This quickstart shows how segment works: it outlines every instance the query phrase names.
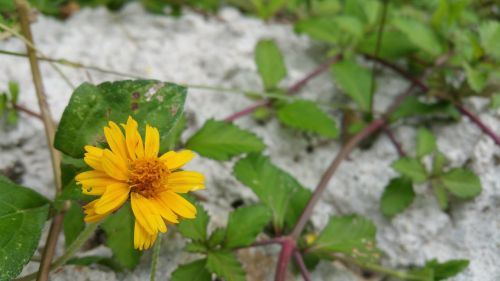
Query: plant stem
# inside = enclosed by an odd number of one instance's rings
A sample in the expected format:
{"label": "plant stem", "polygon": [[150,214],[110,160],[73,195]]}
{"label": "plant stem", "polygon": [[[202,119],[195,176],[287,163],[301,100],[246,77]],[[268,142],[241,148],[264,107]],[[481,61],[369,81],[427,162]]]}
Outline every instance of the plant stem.
{"label": "plant stem", "polygon": [[161,246],[161,236],[160,234],[155,243],[152,255],[151,267],[150,276],[150,281],[155,281],[157,268],[158,260],[160,252]]}
{"label": "plant stem", "polygon": [[[63,255],[54,261],[50,266],[50,270],[53,270],[65,264],[69,259],[73,257],[75,253],[79,250],[95,231],[99,224],[100,223],[94,223],[92,224],[88,224],[86,227],[66,250]],[[12,280],[14,281],[28,281],[33,280],[37,276],[37,272],[33,273],[17,279]]]}
{"label": "plant stem", "polygon": [[[342,59],[342,54],[339,54],[329,59],[325,62],[312,71],[303,78],[295,83],[290,87],[288,88],[287,93],[289,95],[295,94],[303,87],[312,79],[328,69],[329,66],[336,63]],[[257,102],[241,110],[230,115],[223,119],[227,122],[231,122],[239,118],[247,115],[253,113],[257,109],[263,106],[269,105],[272,102],[268,99],[261,101]]]}
{"label": "plant stem", "polygon": [[[382,41],[383,30],[384,30],[387,14],[387,12],[388,0],[384,0],[382,4],[382,15],[380,21],[379,28],[377,32],[376,44],[374,52],[374,57],[378,57],[379,54]],[[371,80],[370,89],[370,115],[372,115],[373,109],[374,100],[375,88],[375,77],[377,69],[377,62],[375,61],[372,66]]]}
{"label": "plant stem", "polygon": [[301,215],[292,232],[291,237],[297,240],[302,232],[307,222],[310,218],[314,207],[321,197],[324,191],[327,187],[329,181],[341,163],[357,145],[361,141],[366,137],[370,135],[384,126],[385,121],[381,119],[377,119],[372,122],[360,132],[350,139],[344,147],[339,152],[322,177],[314,192]]}
{"label": "plant stem", "polygon": [[309,272],[305,264],[301,253],[297,250],[295,250],[293,254],[296,262],[304,279],[304,281],[310,281],[312,280]]}
{"label": "plant stem", "polygon": [[[41,53],[42,57],[46,57],[42,52],[35,47],[33,43],[32,38],[27,38],[26,35],[24,36],[20,34],[15,30],[0,22],[0,28],[4,29],[22,41],[34,50],[36,55],[36,52]],[[75,88],[71,81],[70,80],[59,67],[50,61],[49,62],[51,66],[63,79],[68,85],[69,87],[74,89]],[[23,30],[22,23],[21,25],[21,30]],[[25,56],[29,57],[29,51],[27,55]],[[29,17],[28,20],[27,24],[29,25]],[[29,10],[26,11],[29,12]],[[28,5],[27,8],[29,7]]]}
{"label": "plant stem", "polygon": [[282,247],[278,261],[275,276],[275,281],[284,281],[286,280],[286,276],[288,264],[291,256],[295,249],[296,245],[296,240],[290,237],[286,238],[282,243]]}
{"label": "plant stem", "polygon": [[38,119],[42,120],[43,123],[43,119],[42,115],[27,108],[18,104],[15,104],[14,107],[17,111],[20,111],[25,113],[29,115]]}
{"label": "plant stem", "polygon": [[383,128],[383,129],[385,133],[393,144],[397,151],[399,156],[401,157],[405,157],[406,155],[406,154],[403,149],[401,143],[398,141],[389,127],[390,126],[385,125]]}
{"label": "plant stem", "polygon": [[[44,125],[47,142],[49,148],[56,191],[56,197],[62,190],[60,164],[61,160],[60,155],[54,148],[55,125],[51,116],[44,92],[42,77],[37,58],[29,21],[29,7],[25,0],[16,0],[16,5],[20,20],[21,27],[21,31],[24,36],[29,60],[32,72],[33,80],[41,114]],[[57,242],[62,225],[64,214],[62,211],[53,218],[50,229],[42,256],[37,277],[37,280],[42,281],[48,280],[48,276],[52,259],[54,255]]]}
{"label": "plant stem", "polygon": [[[391,69],[399,74],[409,81],[410,81],[417,86],[424,92],[428,92],[429,88],[424,82],[417,78],[412,76],[412,75],[402,68],[390,62],[385,60],[368,54],[363,54],[367,59],[374,60]],[[493,139],[496,144],[500,146],[500,137],[490,128],[480,120],[481,119],[468,110],[461,104],[456,102],[452,104],[462,113],[462,114],[466,116],[482,130],[486,134]]]}

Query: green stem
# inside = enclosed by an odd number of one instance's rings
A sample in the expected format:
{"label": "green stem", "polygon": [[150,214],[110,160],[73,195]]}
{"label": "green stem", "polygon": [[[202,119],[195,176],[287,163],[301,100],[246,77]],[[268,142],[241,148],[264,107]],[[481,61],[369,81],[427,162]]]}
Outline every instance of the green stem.
{"label": "green stem", "polygon": [[[50,269],[53,270],[65,264],[69,259],[73,257],[75,253],[79,250],[95,231],[99,223],[94,223],[92,224],[88,224],[86,227],[79,235],[75,240],[66,250],[62,255],[51,264]],[[28,281],[33,280],[37,277],[37,272],[33,273],[20,278],[15,279],[12,281]]]}
{"label": "green stem", "polygon": [[351,258],[336,256],[338,255],[333,255],[333,258],[344,262],[354,264],[364,269],[392,276],[398,278],[406,280],[417,281],[421,281],[423,280],[421,276],[416,275],[406,272],[384,267],[384,266],[378,264],[361,262]]}
{"label": "green stem", "polygon": [[157,265],[161,247],[161,235],[159,235],[159,236],[155,243],[152,255],[151,267],[150,276],[150,281],[155,281]]}

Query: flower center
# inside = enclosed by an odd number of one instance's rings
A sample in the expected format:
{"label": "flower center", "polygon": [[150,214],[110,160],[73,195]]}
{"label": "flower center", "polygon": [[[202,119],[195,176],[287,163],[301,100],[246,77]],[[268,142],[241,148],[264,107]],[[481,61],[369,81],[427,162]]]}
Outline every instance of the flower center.
{"label": "flower center", "polygon": [[167,183],[169,171],[164,163],[158,160],[159,159],[138,159],[133,162],[130,167],[130,174],[128,182],[132,192],[136,192],[147,198],[153,197],[156,194],[163,190]]}

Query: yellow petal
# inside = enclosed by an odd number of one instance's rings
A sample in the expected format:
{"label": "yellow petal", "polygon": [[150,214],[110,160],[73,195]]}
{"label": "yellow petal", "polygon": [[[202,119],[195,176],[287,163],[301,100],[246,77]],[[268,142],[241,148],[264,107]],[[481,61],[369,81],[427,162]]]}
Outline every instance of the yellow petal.
{"label": "yellow petal", "polygon": [[159,137],[159,133],[157,129],[148,125],[146,125],[145,146],[144,144],[145,156],[147,158],[154,158],[158,156],[159,150],[159,144],[160,140]]}
{"label": "yellow petal", "polygon": [[84,221],[88,223],[91,223],[96,222],[101,220],[107,216],[107,214],[96,214],[94,208],[95,204],[100,200],[98,199],[95,200],[89,203],[83,207],[84,209],[85,216]]}
{"label": "yellow petal", "polygon": [[128,196],[130,189],[128,185],[124,183],[119,183],[113,184],[107,187],[105,192],[96,204],[94,209],[97,214],[103,214],[110,213],[116,210],[123,205],[128,198]]}
{"label": "yellow petal", "polygon": [[133,160],[137,159],[137,157],[142,158],[144,157],[144,148],[142,139],[138,131],[138,124],[130,115],[125,126],[124,125],[125,130],[126,140],[126,144],[129,157]]}
{"label": "yellow petal", "polygon": [[89,188],[82,187],[82,193],[86,195],[90,195],[95,196],[104,194],[106,190],[106,187],[104,186],[96,186],[92,187],[87,187]]}
{"label": "yellow petal", "polygon": [[[91,192],[96,194],[88,194],[91,195],[99,195],[103,193],[99,194],[95,192],[105,191],[103,189],[107,186],[111,184],[118,183],[116,179],[110,177],[107,173],[101,171],[94,170],[90,171],[86,171],[79,174],[75,177],[77,183],[82,185],[82,190],[85,192]],[[91,191],[90,189],[96,189],[95,191]]]}
{"label": "yellow petal", "polygon": [[115,178],[115,179],[124,181],[128,180],[128,171],[127,164],[120,157],[115,155],[114,153],[107,149],[105,149],[103,154],[102,161],[102,166],[105,172],[111,177]]}
{"label": "yellow petal", "polygon": [[196,208],[188,201],[181,196],[171,191],[166,191],[161,193],[159,197],[162,202],[166,205],[173,211],[183,218],[194,218],[196,215]]}
{"label": "yellow petal", "polygon": [[150,201],[155,207],[160,215],[167,221],[170,223],[178,223],[177,215],[166,205],[158,198],[152,198]]}
{"label": "yellow petal", "polygon": [[91,167],[97,170],[102,170],[101,162],[101,158],[103,153],[103,149],[96,147],[88,145],[84,147],[86,151],[86,152],[84,156],[84,161]]}
{"label": "yellow petal", "polygon": [[172,173],[168,177],[168,183],[167,187],[171,190],[178,193],[184,193],[197,190],[204,189],[204,177],[202,173],[191,171],[180,171]]}
{"label": "yellow petal", "polygon": [[137,249],[141,250],[145,250],[151,247],[154,243],[157,237],[157,235],[153,235],[149,234],[136,220],[134,230],[134,248]]}
{"label": "yellow petal", "polygon": [[125,142],[125,138],[121,130],[117,124],[111,121],[108,123],[110,127],[104,127],[104,133],[108,144],[111,149],[116,155],[120,157],[124,160],[127,160],[127,150]]}
{"label": "yellow petal", "polygon": [[136,219],[147,232],[152,235],[156,235],[158,231],[162,232],[166,232],[166,227],[165,223],[159,214],[155,207],[149,200],[138,193],[132,192],[131,195],[131,204],[134,215]]}
{"label": "yellow petal", "polygon": [[165,163],[169,170],[173,171],[178,169],[184,165],[192,159],[196,155],[190,150],[183,150],[179,152],[171,151],[170,151],[164,154],[160,157],[160,161],[161,160]]}

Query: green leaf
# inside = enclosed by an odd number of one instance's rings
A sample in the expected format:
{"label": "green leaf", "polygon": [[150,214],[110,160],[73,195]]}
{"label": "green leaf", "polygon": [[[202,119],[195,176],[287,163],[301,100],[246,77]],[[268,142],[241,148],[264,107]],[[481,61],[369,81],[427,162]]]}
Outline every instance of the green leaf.
{"label": "green leaf", "polygon": [[438,204],[442,210],[446,210],[448,207],[448,200],[449,202],[448,195],[446,189],[441,182],[442,181],[436,180],[432,180],[431,182],[433,190],[437,200]]}
{"label": "green leaf", "polygon": [[[496,93],[491,96],[491,108],[496,109],[500,108],[500,93]],[[1,110],[0,108],[0,112],[1,114]]]}
{"label": "green leaf", "polygon": [[263,82],[265,90],[269,90],[277,87],[278,83],[286,76],[287,72],[286,68],[281,51],[273,40],[260,40],[256,46],[255,53],[255,60],[257,67],[259,73]]}
{"label": "green leaf", "polygon": [[381,199],[381,210],[384,215],[391,217],[401,212],[411,205],[415,197],[415,193],[413,189],[411,180],[405,177],[393,178],[385,188],[384,192]]}
{"label": "green leaf", "polygon": [[203,281],[210,281],[212,280],[210,272],[206,268],[207,259],[203,259],[197,260],[188,264],[181,265],[173,272],[170,281],[186,281],[190,280]]}
{"label": "green leaf", "polygon": [[247,246],[251,244],[255,241],[256,237],[271,220],[272,216],[268,208],[261,205],[252,205],[254,206],[242,207],[237,209],[229,215],[226,237],[224,244],[224,248],[229,248],[229,249]]}
{"label": "green leaf", "polygon": [[491,20],[482,23],[479,28],[480,40],[482,46],[486,52],[488,54],[495,58],[500,60],[500,22]]}
{"label": "green leaf", "polygon": [[226,234],[226,230],[223,228],[216,228],[211,234],[209,239],[208,242],[208,246],[212,249],[213,249],[220,245],[224,240]]}
{"label": "green leaf", "polygon": [[471,171],[466,169],[460,168],[456,168],[449,171],[441,176],[441,181],[444,186],[453,194],[458,197],[463,198],[471,198],[476,196],[480,194],[481,190],[481,183],[479,177]]}
{"label": "green leaf", "polygon": [[439,175],[442,173],[444,165],[446,165],[447,161],[446,157],[445,156],[442,152],[439,151],[438,150],[434,156],[432,172],[433,175]]}
{"label": "green leaf", "polygon": [[135,118],[139,124],[140,129],[144,132],[146,123],[159,129],[160,136],[161,151],[166,149],[165,144],[170,132],[182,114],[186,92],[186,88],[174,84],[151,80],[126,80],[128,81],[106,82],[96,86],[86,83],[80,85],[74,92],[64,112],[56,133],[54,146],[61,151],[75,158],[83,158],[85,144],[101,146],[105,143],[103,128],[110,120],[119,124],[126,122],[129,115]]}
{"label": "green leaf", "polygon": [[436,141],[435,137],[430,130],[429,130],[425,128],[419,128],[417,132],[416,156],[419,158],[423,157],[433,152],[436,148]]}
{"label": "green leaf", "polygon": [[287,2],[287,0],[251,0],[251,1],[255,8],[259,17],[265,20],[269,19],[270,18],[282,8]]}
{"label": "green leaf", "polygon": [[338,33],[338,28],[336,27],[336,23],[333,18],[328,17],[319,17],[317,18],[308,18],[300,21],[295,24],[295,31],[301,33],[305,33],[314,39],[331,43],[336,44],[339,40]]}
{"label": "green leaf", "polygon": [[470,265],[468,260],[450,260],[443,263],[438,262],[435,258],[433,260],[426,262],[426,268],[431,268],[434,272],[434,280],[437,281],[446,279],[454,276],[461,272]]}
{"label": "green leaf", "polygon": [[207,257],[207,261],[206,268],[211,272],[215,273],[219,277],[227,281],[246,281],[245,274],[241,264],[233,253],[224,251],[220,251],[218,252],[210,252]]}
{"label": "green leaf", "polygon": [[313,193],[308,189],[302,187],[297,189],[297,190],[291,197],[290,202],[290,206],[287,211],[285,217],[285,225],[291,228],[295,225],[302,213],[310,199]]}
{"label": "green leaf", "polygon": [[488,72],[483,71],[479,68],[470,66],[468,63],[464,62],[463,65],[467,79],[468,84],[473,91],[477,93],[481,93],[484,88],[486,87],[488,80]]}
{"label": "green leaf", "polygon": [[236,163],[233,172],[237,179],[245,185],[251,188],[263,204],[267,206],[272,211],[273,219],[273,224],[277,229],[284,230],[285,219],[290,212],[295,212],[292,199],[294,195],[304,189],[294,178],[282,170],[272,164],[268,157],[257,154],[251,154]]}
{"label": "green leaf", "polygon": [[10,91],[11,100],[12,104],[17,104],[18,97],[19,93],[19,85],[18,83],[13,81],[9,81],[8,83],[9,93]]}
{"label": "green leaf", "polygon": [[255,152],[260,152],[266,147],[261,140],[254,134],[248,131],[240,129],[236,125],[222,121],[218,121],[211,119],[206,122],[201,129],[196,132],[186,143],[186,147],[195,151],[205,157],[221,161],[230,159],[234,156],[244,153]]}
{"label": "green leaf", "polygon": [[290,103],[280,108],[277,113],[279,119],[283,124],[296,129],[303,130],[303,131],[316,133],[324,137],[331,138],[337,138],[339,131],[334,120],[318,107],[314,102],[302,100]]}
{"label": "green leaf", "polygon": [[184,237],[192,239],[194,241],[207,241],[207,227],[209,220],[209,216],[203,207],[199,204],[195,204],[197,211],[196,218],[183,220],[179,223],[177,228]]}
{"label": "green leaf", "polygon": [[0,175],[0,276],[0,280],[10,280],[17,276],[21,273],[23,266],[28,262],[35,251],[38,245],[42,229],[47,219],[49,207],[49,201],[45,198],[32,190],[15,184],[4,177]]}
{"label": "green leaf", "polygon": [[187,125],[186,123],[186,119],[184,115],[182,115],[179,119],[177,123],[175,125],[171,130],[170,134],[167,137],[162,144],[163,145],[168,149],[166,150],[174,150],[175,147],[179,144],[181,140],[181,136]]}
{"label": "green leaf", "polygon": [[379,251],[375,246],[376,227],[371,221],[363,217],[355,215],[348,215],[350,216],[332,217],[325,228],[311,246],[311,252],[315,252],[319,254],[335,252],[346,254],[360,261],[377,261],[380,255]]}
{"label": "green leaf", "polygon": [[424,166],[418,159],[408,157],[404,157],[399,159],[392,163],[392,168],[398,172],[402,175],[409,177],[412,181],[416,183],[421,183],[427,180],[427,174],[426,170]]}
{"label": "green leaf", "polygon": [[113,259],[121,266],[128,269],[133,269],[139,263],[141,252],[135,249],[134,248],[134,218],[129,202],[113,215],[108,217],[102,224],[102,227],[106,234],[106,245],[113,251]]}
{"label": "green leaf", "polygon": [[77,237],[80,233],[85,227],[84,219],[84,215],[82,207],[76,202],[72,200],[71,206],[66,212],[64,216],[63,225],[64,234],[65,240],[65,246],[68,247]]}
{"label": "green leaf", "polygon": [[421,102],[417,97],[411,96],[404,100],[400,105],[390,116],[391,121],[395,121],[407,117],[431,115],[441,115],[458,120],[461,115],[451,103],[447,102],[439,102],[431,104]]}
{"label": "green leaf", "polygon": [[185,246],[184,250],[188,252],[197,253],[204,253],[208,252],[209,249],[207,247],[204,243],[197,241],[193,241]]}
{"label": "green leaf", "polygon": [[434,57],[440,55],[444,50],[442,45],[436,34],[429,26],[422,23],[416,20],[408,18],[399,18],[393,22],[396,27],[407,36],[407,37],[413,44]]}
{"label": "green leaf", "polygon": [[[409,41],[405,35],[399,31],[393,30],[388,30],[383,32],[379,51],[378,56],[382,58],[391,60],[405,57],[417,51],[417,47],[413,43]],[[357,47],[360,52],[371,55],[375,54],[376,47],[377,43],[377,32],[373,32],[367,36],[359,43]]]}
{"label": "green leaf", "polygon": [[366,110],[370,110],[371,98],[371,85],[372,81],[371,76],[371,72],[367,69],[357,64],[355,61],[345,60],[332,65],[331,68],[333,74],[336,81],[346,94],[350,96],[355,102],[357,102],[361,109]]}

